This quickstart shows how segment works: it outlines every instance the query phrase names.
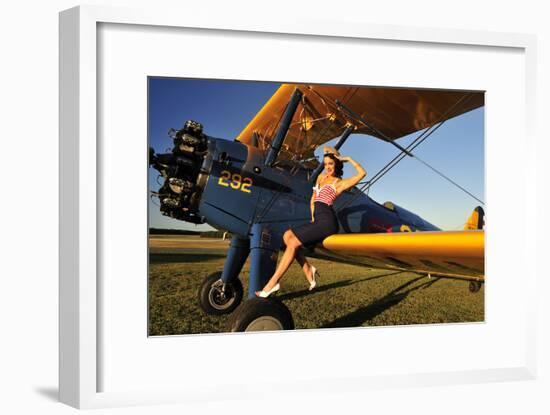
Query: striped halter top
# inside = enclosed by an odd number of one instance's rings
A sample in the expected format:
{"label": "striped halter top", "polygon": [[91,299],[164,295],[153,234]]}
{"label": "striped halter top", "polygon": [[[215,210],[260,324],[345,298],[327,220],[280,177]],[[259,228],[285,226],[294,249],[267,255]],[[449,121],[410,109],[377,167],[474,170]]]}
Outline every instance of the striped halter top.
{"label": "striped halter top", "polygon": [[315,191],[315,195],[314,202],[322,202],[330,206],[332,205],[334,201],[337,197],[337,193],[335,184],[337,180],[330,184],[326,184],[320,188],[318,185],[314,186],[313,189]]}

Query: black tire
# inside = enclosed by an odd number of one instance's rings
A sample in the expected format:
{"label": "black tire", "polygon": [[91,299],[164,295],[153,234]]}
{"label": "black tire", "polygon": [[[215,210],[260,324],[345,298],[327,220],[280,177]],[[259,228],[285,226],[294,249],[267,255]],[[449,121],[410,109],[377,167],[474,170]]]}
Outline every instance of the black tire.
{"label": "black tire", "polygon": [[471,293],[475,293],[479,292],[482,286],[482,282],[478,281],[471,281],[469,285],[469,290]]}
{"label": "black tire", "polygon": [[253,298],[248,300],[239,307],[230,317],[227,324],[227,331],[233,332],[256,331],[294,330],[294,322],[290,310],[280,301],[276,299],[267,297],[269,298]]}
{"label": "black tire", "polygon": [[241,282],[237,277],[231,282],[224,285],[221,279],[221,272],[216,272],[206,277],[199,289],[199,305],[206,314],[213,315],[220,315],[232,313],[238,307],[242,301],[243,295],[243,287]]}

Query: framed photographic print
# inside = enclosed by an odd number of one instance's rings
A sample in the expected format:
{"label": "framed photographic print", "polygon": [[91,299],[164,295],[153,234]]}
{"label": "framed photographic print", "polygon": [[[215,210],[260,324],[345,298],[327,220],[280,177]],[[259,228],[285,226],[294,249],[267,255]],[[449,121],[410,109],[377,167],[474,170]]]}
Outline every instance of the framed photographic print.
{"label": "framed photographic print", "polygon": [[[280,395],[334,393],[385,385],[445,384],[530,379],[535,371],[533,313],[534,264],[528,260],[535,243],[524,230],[533,226],[528,200],[534,195],[534,139],[530,130],[534,87],[534,40],[531,36],[447,30],[425,30],[309,20],[286,22],[177,18],[169,13],[80,6],[60,14],[61,126],[60,395],[63,402],[82,408],[120,405],[229,399],[245,387],[248,394],[265,397],[268,389]],[[218,372],[221,360],[253,365],[286,351],[268,370]],[[513,265],[497,260],[514,257]],[[511,276],[522,274],[522,285]],[[515,189],[513,204],[509,189]]]}
{"label": "framed photographic print", "polygon": [[[484,297],[483,200],[478,195],[484,192],[483,91],[447,90],[150,77],[148,81],[149,141],[151,145],[149,164],[149,335],[159,335],[312,328],[326,328],[484,321]],[[446,223],[439,228],[401,205],[409,203]],[[456,176],[452,179],[424,160],[429,157]],[[377,202],[373,197],[395,193],[391,201]],[[421,156],[412,152],[425,142]],[[195,118],[182,122],[182,113]],[[154,152],[169,145],[170,152]],[[170,123],[179,127],[166,130]]]}

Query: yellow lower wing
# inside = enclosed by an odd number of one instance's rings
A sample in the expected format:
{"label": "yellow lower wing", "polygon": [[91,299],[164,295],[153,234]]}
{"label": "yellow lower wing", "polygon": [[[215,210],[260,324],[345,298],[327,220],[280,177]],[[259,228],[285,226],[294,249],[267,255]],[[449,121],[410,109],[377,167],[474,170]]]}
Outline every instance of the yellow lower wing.
{"label": "yellow lower wing", "polygon": [[461,277],[477,280],[482,280],[484,276],[484,230],[466,230],[458,231],[411,232],[366,234],[335,234],[325,239],[322,244],[324,249],[340,256],[351,258],[358,262],[374,267],[407,270],[435,275]]}

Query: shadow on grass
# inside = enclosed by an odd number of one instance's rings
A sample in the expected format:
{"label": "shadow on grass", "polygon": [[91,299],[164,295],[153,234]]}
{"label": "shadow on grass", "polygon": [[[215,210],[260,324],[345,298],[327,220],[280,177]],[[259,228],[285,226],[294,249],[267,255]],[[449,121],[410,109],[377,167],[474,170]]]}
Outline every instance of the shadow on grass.
{"label": "shadow on grass", "polygon": [[280,295],[277,296],[278,299],[282,301],[294,299],[302,297],[314,293],[327,291],[335,288],[339,288],[351,285],[353,284],[352,280],[345,280],[343,281],[337,282],[325,285],[319,286],[312,292],[307,289]]}
{"label": "shadow on grass", "polygon": [[391,276],[393,276],[405,273],[405,271],[398,271],[394,272],[388,273],[372,276],[358,280],[354,283],[359,283],[367,281],[370,281],[386,277]]}
{"label": "shadow on grass", "polygon": [[277,297],[281,300],[287,300],[294,299],[306,296],[311,294],[316,293],[327,291],[336,288],[340,288],[349,286],[364,282],[386,277],[395,275],[403,273],[403,271],[397,271],[368,277],[358,280],[349,279],[334,283],[323,285],[321,281],[319,286],[317,286],[313,292],[311,292],[307,289],[301,290],[296,292],[280,295]]}
{"label": "shadow on grass", "polygon": [[208,254],[186,253],[175,253],[173,254],[150,254],[149,259],[151,264],[178,263],[205,262],[217,260],[222,259],[226,257],[226,255],[221,253],[217,254],[216,253]]}
{"label": "shadow on grass", "polygon": [[362,307],[351,313],[334,320],[322,326],[322,328],[332,328],[357,327],[374,318],[385,311],[398,304],[402,301],[412,292],[419,289],[424,289],[429,287],[440,279],[435,277],[417,286],[406,289],[405,288],[426,277],[423,276],[413,279],[405,283],[391,291],[383,297],[377,300],[368,306]]}

